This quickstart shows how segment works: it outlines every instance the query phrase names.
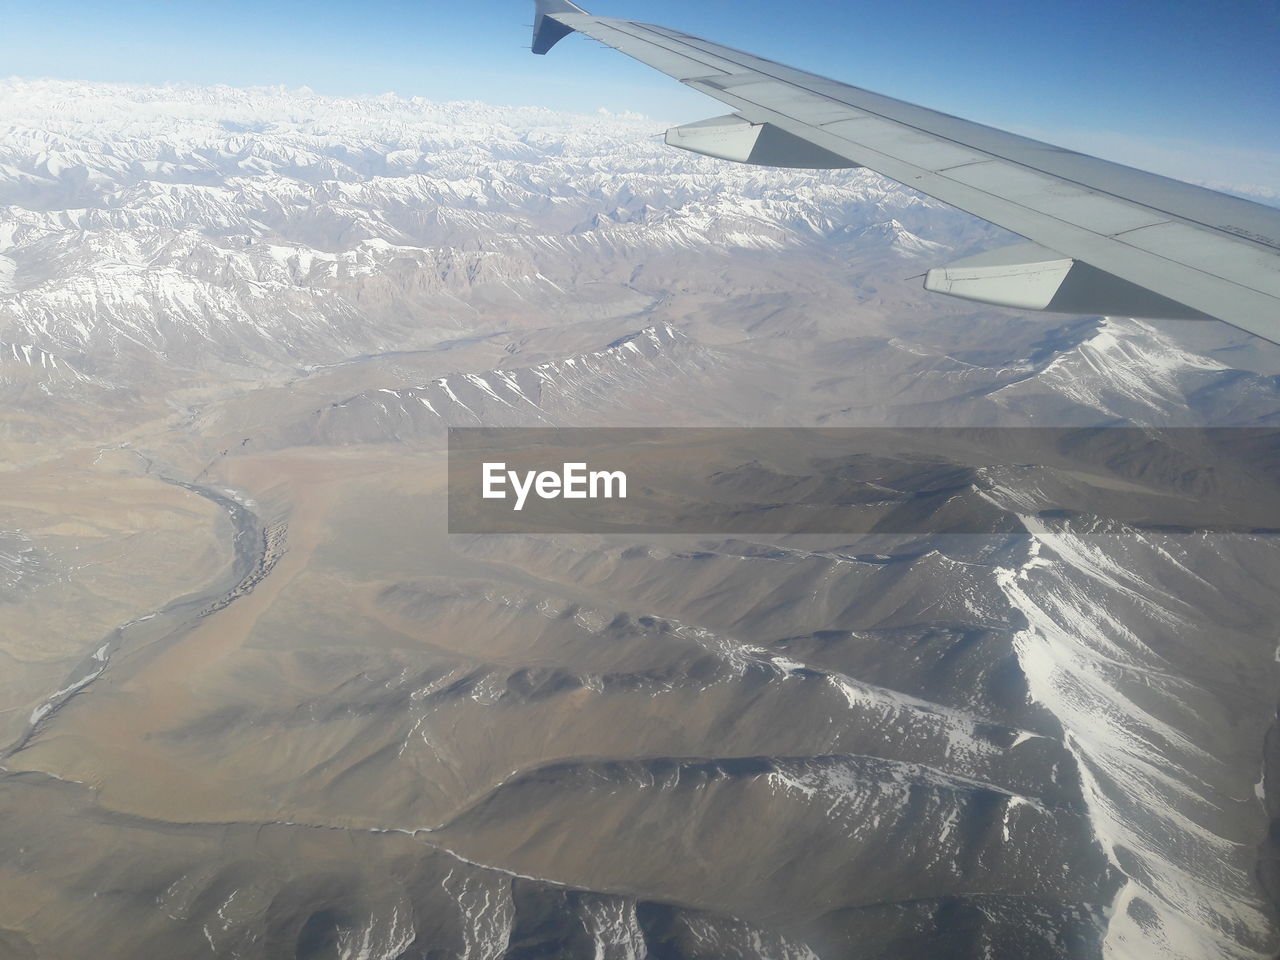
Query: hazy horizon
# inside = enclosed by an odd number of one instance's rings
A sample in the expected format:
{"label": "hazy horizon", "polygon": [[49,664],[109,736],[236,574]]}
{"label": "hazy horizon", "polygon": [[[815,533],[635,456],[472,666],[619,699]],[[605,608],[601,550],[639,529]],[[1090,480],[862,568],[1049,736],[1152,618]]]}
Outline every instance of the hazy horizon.
{"label": "hazy horizon", "polygon": [[[1064,10],[1023,2],[990,13],[934,0],[908,0],[889,9],[818,1],[780,18],[764,0],[703,3],[692,9],[669,0],[587,3],[593,13],[662,23],[878,92],[1178,178],[1264,196],[1280,195],[1280,124],[1275,123],[1280,74],[1280,13],[1274,6],[1238,1],[1221,5],[1085,2]],[[107,11],[79,1],[57,10],[29,7],[7,11],[0,61],[11,76],[133,83],[304,87],[328,96],[396,95],[534,106],[579,113],[632,112],[679,123],[720,113],[719,104],[583,38],[570,38],[545,58],[528,54],[532,4],[524,0],[486,1],[459,8],[395,2],[366,7],[354,18],[336,3],[280,3],[265,11],[235,0],[215,19],[192,5],[141,1]]]}

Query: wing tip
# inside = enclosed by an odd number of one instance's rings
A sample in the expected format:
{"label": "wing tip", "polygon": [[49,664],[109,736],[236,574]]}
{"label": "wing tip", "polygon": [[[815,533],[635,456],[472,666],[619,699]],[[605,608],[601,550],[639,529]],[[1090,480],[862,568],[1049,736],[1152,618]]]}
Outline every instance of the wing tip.
{"label": "wing tip", "polygon": [[538,55],[545,55],[560,40],[575,30],[555,18],[555,14],[586,14],[584,10],[569,0],[535,0],[536,14],[533,33],[532,52]]}

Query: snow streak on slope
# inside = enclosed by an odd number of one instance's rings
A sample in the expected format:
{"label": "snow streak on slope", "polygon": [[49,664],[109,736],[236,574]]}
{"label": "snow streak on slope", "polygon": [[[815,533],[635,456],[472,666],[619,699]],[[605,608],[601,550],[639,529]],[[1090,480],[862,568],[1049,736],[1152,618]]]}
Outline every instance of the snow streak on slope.
{"label": "snow streak on slope", "polygon": [[1184,348],[1155,324],[1134,320],[1108,321],[1102,322],[1094,334],[1072,351],[1059,356],[1038,373],[1039,380],[1085,407],[1111,415],[1145,420],[1163,410],[1185,411],[1185,394],[1227,368],[1223,364]]}
{"label": "snow streak on slope", "polygon": [[[1179,635],[1205,643],[1230,643],[1227,629],[1198,621],[1197,611],[1179,597],[1176,584],[1199,578],[1177,538],[1129,534],[1093,536],[1045,530],[1035,519],[1024,519],[1032,534],[1027,560],[1019,569],[1004,569],[997,577],[1007,597],[1028,622],[1015,644],[1033,698],[1051,711],[1062,725],[1066,744],[1077,761],[1084,795],[1098,840],[1113,864],[1128,879],[1112,909],[1104,950],[1106,957],[1125,960],[1159,956],[1189,960],[1214,956],[1248,958],[1267,956],[1272,940],[1271,923],[1253,872],[1265,822],[1252,791],[1215,746],[1214,721],[1226,705],[1215,702],[1214,686],[1157,652],[1161,636]],[[1232,567],[1229,547],[1224,548],[1217,575]]]}
{"label": "snow streak on slope", "polygon": [[0,530],[0,603],[15,601],[23,596],[42,572],[43,560],[41,553],[28,536],[19,531]]}
{"label": "snow streak on slope", "polygon": [[82,373],[66,359],[29,343],[7,343],[0,340],[0,388],[8,388],[5,392],[7,399],[14,399],[25,394],[37,397],[44,395],[52,396],[67,393],[80,386],[92,385],[105,386]]}
{"label": "snow streak on slope", "polygon": [[695,343],[667,323],[648,327],[599,350],[555,359],[531,366],[444,375],[416,387],[379,387],[331,404],[283,430],[283,439],[296,443],[371,443],[410,440],[439,434],[445,427],[563,426],[581,421],[582,417],[624,419],[635,412],[639,399],[652,405],[661,397],[678,399],[689,384],[729,364],[716,350]]}

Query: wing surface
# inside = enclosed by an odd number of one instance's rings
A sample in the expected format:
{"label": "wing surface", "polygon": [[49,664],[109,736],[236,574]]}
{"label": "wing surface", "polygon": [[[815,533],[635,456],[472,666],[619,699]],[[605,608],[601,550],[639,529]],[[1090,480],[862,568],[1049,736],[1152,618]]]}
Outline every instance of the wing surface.
{"label": "wing surface", "polygon": [[1216,318],[1271,341],[1280,343],[1280,210],[1060,148],[854,87],[660,26],[588,14],[568,0],[538,0],[533,50],[542,53],[573,31],[592,37],[730,106],[733,114],[668,130],[668,144],[733,160],[779,166],[862,166],[1034,241],[929,270],[925,284],[929,289],[984,302],[1060,312],[1193,319]]}

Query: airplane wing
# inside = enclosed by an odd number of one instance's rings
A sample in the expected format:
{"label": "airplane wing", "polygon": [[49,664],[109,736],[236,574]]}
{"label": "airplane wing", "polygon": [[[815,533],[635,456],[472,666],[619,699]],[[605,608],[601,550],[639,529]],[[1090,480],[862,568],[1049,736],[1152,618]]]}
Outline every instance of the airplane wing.
{"label": "airplane wing", "polygon": [[1053,312],[1177,319],[1218,319],[1280,344],[1280,210],[1049,145],[841,83],[660,26],[590,15],[568,0],[537,0],[532,51],[542,55],[569,33],[579,32],[633,57],[730,106],[733,114],[669,129],[666,139],[671,145],[735,161],[776,166],[826,168],[863,166],[1031,240],[938,267],[927,272],[925,288],[990,304]]}

